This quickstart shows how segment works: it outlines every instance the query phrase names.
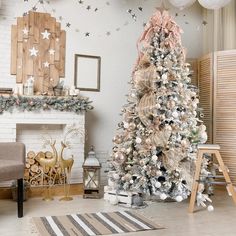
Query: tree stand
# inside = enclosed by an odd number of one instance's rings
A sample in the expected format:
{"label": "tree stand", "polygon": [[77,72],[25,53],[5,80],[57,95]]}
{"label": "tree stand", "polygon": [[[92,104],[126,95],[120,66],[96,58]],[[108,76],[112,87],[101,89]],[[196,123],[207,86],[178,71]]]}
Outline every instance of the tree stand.
{"label": "tree stand", "polygon": [[220,147],[219,145],[209,144],[201,144],[203,145],[198,145],[197,159],[196,164],[196,168],[194,178],[193,186],[192,188],[190,202],[188,211],[193,214],[196,197],[197,192],[200,178],[199,180],[200,175],[201,167],[203,156],[204,153],[215,154],[215,156],[219,164],[219,166],[223,173],[224,178],[226,182],[227,189],[231,195],[235,204],[236,204],[236,193],[233,186],[229,176],[227,167],[225,166],[220,154],[219,149],[220,151]]}

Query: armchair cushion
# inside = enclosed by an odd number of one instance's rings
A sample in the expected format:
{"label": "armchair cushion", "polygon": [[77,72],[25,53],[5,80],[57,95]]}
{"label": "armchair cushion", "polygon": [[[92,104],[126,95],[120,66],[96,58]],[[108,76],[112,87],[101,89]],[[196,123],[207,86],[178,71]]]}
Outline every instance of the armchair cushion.
{"label": "armchair cushion", "polygon": [[23,163],[24,165],[25,161],[25,146],[23,143],[17,142],[1,142],[0,145],[0,160],[4,160],[2,159],[9,160],[15,160]]}
{"label": "armchair cushion", "polygon": [[2,181],[13,180],[23,178],[24,172],[24,165],[23,163],[19,161],[9,160],[0,160],[0,180]]}

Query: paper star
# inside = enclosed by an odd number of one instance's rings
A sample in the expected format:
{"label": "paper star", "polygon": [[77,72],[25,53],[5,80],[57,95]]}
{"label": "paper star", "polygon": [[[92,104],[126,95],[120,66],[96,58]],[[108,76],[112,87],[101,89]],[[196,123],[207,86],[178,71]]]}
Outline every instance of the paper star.
{"label": "paper star", "polygon": [[45,2],[49,3],[47,4],[50,4],[50,1],[49,0]]}
{"label": "paper star", "polygon": [[46,30],[45,31],[40,33],[43,35],[43,39],[49,39],[49,37],[51,33]]}
{"label": "paper star", "polygon": [[145,22],[143,22],[143,27],[145,27],[147,23]]}
{"label": "paper star", "polygon": [[29,30],[26,29],[26,26],[22,31],[24,35],[28,35]]}
{"label": "paper star", "polygon": [[29,13],[25,12],[24,11],[23,16],[27,16],[27,14]]}
{"label": "paper star", "polygon": [[137,17],[135,14],[132,14],[132,18],[136,21]]}
{"label": "paper star", "polygon": [[24,0],[24,2],[28,2],[28,0]]}
{"label": "paper star", "polygon": [[142,7],[138,7],[138,8],[141,12],[143,9]]}
{"label": "paper star", "polygon": [[49,66],[49,62],[47,61],[43,63],[44,67],[48,68]]}
{"label": "paper star", "polygon": [[59,20],[62,21],[63,19],[63,17],[61,16],[59,16]]}
{"label": "paper star", "polygon": [[202,23],[204,26],[208,24],[207,21],[204,20]]}
{"label": "paper star", "polygon": [[98,8],[95,8],[94,11],[97,12],[98,10]]}
{"label": "paper star", "polygon": [[128,9],[127,12],[130,13],[133,11],[130,9]]}
{"label": "paper star", "polygon": [[89,10],[91,9],[91,6],[89,4],[86,9]]}
{"label": "paper star", "polygon": [[116,27],[116,31],[120,31],[120,30],[119,26],[117,29]]}
{"label": "paper star", "polygon": [[55,54],[55,50],[54,49],[50,49],[49,52],[50,55],[54,55]]}
{"label": "paper star", "polygon": [[44,3],[44,0],[40,0],[39,3],[42,4]]}
{"label": "paper star", "polygon": [[37,11],[37,7],[35,5],[32,9],[33,11]]}
{"label": "paper star", "polygon": [[87,37],[91,34],[88,32],[86,32],[85,35]]}
{"label": "paper star", "polygon": [[70,22],[66,23],[66,27],[70,27],[72,25],[69,23]]}
{"label": "paper star", "polygon": [[79,4],[83,4],[83,1],[81,0],[78,1]]}
{"label": "paper star", "polygon": [[108,31],[107,33],[106,31],[106,35],[109,36],[112,34]]}
{"label": "paper star", "polygon": [[39,51],[34,48],[36,47],[31,48],[33,49],[29,49],[30,53],[30,56],[35,56],[36,58]]}
{"label": "paper star", "polygon": [[106,2],[106,5],[110,5],[110,2]]}

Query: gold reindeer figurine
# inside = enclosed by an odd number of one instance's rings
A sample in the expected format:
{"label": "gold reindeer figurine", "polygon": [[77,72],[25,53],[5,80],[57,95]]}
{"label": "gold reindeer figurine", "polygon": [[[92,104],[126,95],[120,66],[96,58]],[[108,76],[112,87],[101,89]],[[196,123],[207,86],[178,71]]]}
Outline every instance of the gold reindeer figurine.
{"label": "gold reindeer figurine", "polygon": [[[64,188],[65,196],[60,199],[60,201],[68,201],[73,200],[73,198],[69,196],[70,184],[71,170],[74,162],[73,155],[71,158],[65,159],[63,157],[63,153],[64,149],[68,146],[62,141],[61,142],[61,149],[60,153],[58,157],[58,162],[62,172],[64,173]],[[65,179],[66,176],[66,181]]]}

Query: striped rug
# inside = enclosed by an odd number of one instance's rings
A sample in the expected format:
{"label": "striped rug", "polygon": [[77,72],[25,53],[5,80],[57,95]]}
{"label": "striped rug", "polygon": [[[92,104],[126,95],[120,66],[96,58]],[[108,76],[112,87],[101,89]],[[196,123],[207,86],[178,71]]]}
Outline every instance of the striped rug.
{"label": "striped rug", "polygon": [[151,230],[161,229],[164,228],[154,222],[139,214],[135,212],[127,211],[118,211],[114,212],[102,212],[96,213],[78,214],[74,214],[62,216],[55,216],[37,217],[33,218],[33,222],[34,222],[40,235],[45,236],[81,236],[100,235],[115,234],[133,232]]}

